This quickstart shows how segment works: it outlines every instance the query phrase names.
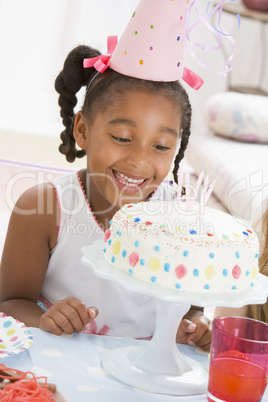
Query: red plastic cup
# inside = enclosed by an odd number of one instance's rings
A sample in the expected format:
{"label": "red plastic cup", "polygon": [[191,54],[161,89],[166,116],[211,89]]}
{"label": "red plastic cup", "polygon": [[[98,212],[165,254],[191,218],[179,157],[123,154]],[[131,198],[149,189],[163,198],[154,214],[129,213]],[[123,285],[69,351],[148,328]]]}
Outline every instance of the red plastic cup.
{"label": "red plastic cup", "polygon": [[227,402],[257,402],[261,400],[266,388],[268,377],[268,324],[255,320],[242,317],[218,317],[213,320],[210,360],[208,390],[207,397],[208,401]]}

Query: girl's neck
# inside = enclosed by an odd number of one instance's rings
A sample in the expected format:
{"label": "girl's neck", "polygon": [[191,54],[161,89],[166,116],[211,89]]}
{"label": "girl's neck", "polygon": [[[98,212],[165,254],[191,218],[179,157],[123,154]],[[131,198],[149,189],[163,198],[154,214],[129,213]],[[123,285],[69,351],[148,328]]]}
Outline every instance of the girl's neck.
{"label": "girl's neck", "polygon": [[78,172],[82,185],[84,189],[89,206],[97,221],[101,228],[105,231],[109,227],[109,223],[115,213],[117,212],[118,208],[114,207],[96,191],[94,191],[94,185],[92,181],[89,182],[87,179],[87,173],[86,168]]}

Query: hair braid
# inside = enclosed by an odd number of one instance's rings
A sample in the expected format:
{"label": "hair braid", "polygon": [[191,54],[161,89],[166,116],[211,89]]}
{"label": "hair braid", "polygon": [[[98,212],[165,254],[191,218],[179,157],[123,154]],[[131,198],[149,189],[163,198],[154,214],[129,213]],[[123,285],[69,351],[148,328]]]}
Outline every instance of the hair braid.
{"label": "hair braid", "polygon": [[55,88],[59,95],[58,101],[60,108],[60,114],[62,118],[62,122],[65,128],[62,132],[60,136],[62,143],[59,147],[59,151],[66,156],[67,162],[73,162],[76,157],[80,158],[84,156],[86,152],[83,150],[77,150],[75,140],[73,136],[73,127],[75,115],[74,110],[77,103],[77,97],[76,95],[83,86],[86,86],[90,78],[95,71],[94,68],[83,69],[83,62],[84,58],[96,57],[100,54],[97,50],[90,47],[81,45],[72,50],[68,55],[66,59],[62,70],[57,77],[55,81]]}
{"label": "hair braid", "polygon": [[182,86],[181,89],[181,101],[182,105],[181,109],[182,119],[182,127],[181,142],[180,146],[179,151],[175,158],[174,165],[173,174],[174,180],[178,185],[178,172],[181,159],[182,160],[189,141],[189,139],[191,132],[191,122],[192,110],[188,95],[184,88]]}

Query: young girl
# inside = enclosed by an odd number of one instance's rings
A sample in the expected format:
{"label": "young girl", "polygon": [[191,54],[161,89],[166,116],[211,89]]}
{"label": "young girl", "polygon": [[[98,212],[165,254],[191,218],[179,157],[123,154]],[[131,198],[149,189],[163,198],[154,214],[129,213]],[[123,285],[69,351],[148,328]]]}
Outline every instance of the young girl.
{"label": "young girl", "polygon": [[[177,183],[178,169],[188,143],[190,133],[191,109],[187,94],[179,82],[158,82],[139,79],[120,74],[109,68],[102,74],[96,73],[94,68],[83,68],[83,59],[98,56],[99,52],[87,46],[78,46],[68,55],[62,71],[56,79],[55,86],[58,93],[62,120],[65,128],[61,135],[62,143],[59,148],[69,162],[86,155],[87,159],[86,169],[26,191],[17,202],[11,217],[1,263],[0,293],[1,301],[0,310],[19,319],[29,326],[37,327],[57,335],[81,331],[91,323],[91,331],[95,333],[139,338],[152,336],[154,329],[154,308],[151,298],[124,289],[119,285],[97,278],[90,268],[81,264],[81,246],[93,244],[96,239],[104,239],[104,234],[114,213],[126,203],[173,198],[175,191],[163,183],[174,160],[173,176]],[[176,341],[208,348],[210,343],[210,323],[200,309],[192,307],[181,323]],[[74,109],[77,103],[76,94],[83,86],[87,87],[82,109],[75,114]],[[38,301],[46,305],[46,311],[39,306]]]}

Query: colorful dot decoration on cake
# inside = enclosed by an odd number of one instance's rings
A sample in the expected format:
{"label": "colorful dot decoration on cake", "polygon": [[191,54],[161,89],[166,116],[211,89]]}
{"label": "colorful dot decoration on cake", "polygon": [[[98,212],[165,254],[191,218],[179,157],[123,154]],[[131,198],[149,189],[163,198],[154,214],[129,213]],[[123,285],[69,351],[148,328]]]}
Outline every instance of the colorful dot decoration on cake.
{"label": "colorful dot decoration on cake", "polygon": [[240,267],[239,265],[235,265],[233,269],[232,270],[232,275],[234,278],[235,279],[239,279],[240,276],[242,272]]}
{"label": "colorful dot decoration on cake", "polygon": [[31,332],[29,328],[25,326],[25,324],[3,313],[0,313],[0,358],[4,358],[12,355],[17,354],[27,349],[32,345],[33,341],[33,337]]}
{"label": "colorful dot decoration on cake", "polygon": [[187,270],[185,266],[186,265],[181,264],[179,265],[175,268],[175,273],[178,278],[181,279],[187,274]]}
{"label": "colorful dot decoration on cake", "polygon": [[136,265],[139,260],[139,255],[135,252],[134,252],[130,254],[129,257],[129,263],[133,268]]}
{"label": "colorful dot decoration on cake", "polygon": [[118,255],[120,253],[121,245],[120,241],[118,240],[117,240],[113,243],[112,248],[114,255]]}
{"label": "colorful dot decoration on cake", "polygon": [[158,257],[154,257],[150,259],[148,264],[149,268],[152,272],[154,272],[158,271],[161,267],[160,261]]}
{"label": "colorful dot decoration on cake", "polygon": [[254,267],[252,271],[252,278],[254,281],[257,277],[258,275],[258,271],[259,272],[257,267]]}
{"label": "colorful dot decoration on cake", "polygon": [[170,270],[170,263],[165,263],[164,266],[164,270],[165,272],[169,272]]}
{"label": "colorful dot decoration on cake", "polygon": [[207,266],[207,268],[205,270],[205,274],[206,278],[210,280],[215,276],[216,272],[214,265],[210,264],[212,265]]}

